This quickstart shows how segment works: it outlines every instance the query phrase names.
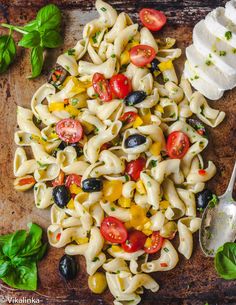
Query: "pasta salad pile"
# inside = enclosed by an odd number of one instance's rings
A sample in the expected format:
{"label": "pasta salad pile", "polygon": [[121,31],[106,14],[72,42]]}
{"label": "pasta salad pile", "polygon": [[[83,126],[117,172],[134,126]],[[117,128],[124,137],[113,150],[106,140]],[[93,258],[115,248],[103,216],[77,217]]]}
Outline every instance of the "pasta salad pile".
{"label": "pasta salad pile", "polygon": [[[170,38],[163,40],[154,38],[148,28],[143,27],[139,30],[138,24],[133,22],[126,13],[117,14],[116,10],[101,0],[97,0],[95,5],[100,17],[86,24],[83,31],[83,38],[73,47],[59,57],[47,83],[43,84],[35,93],[31,101],[31,109],[17,107],[17,121],[19,128],[15,133],[15,143],[19,146],[16,150],[14,160],[15,188],[21,192],[33,187],[35,203],[38,209],[51,208],[51,223],[47,231],[49,244],[57,248],[65,247],[65,253],[70,256],[83,255],[86,261],[87,273],[103,283],[92,290],[98,294],[106,288],[106,282],[115,299],[114,305],[131,304],[139,304],[144,288],[156,292],[160,285],[148,274],[158,271],[169,271],[177,265],[181,253],[187,260],[191,257],[193,246],[192,234],[199,229],[201,219],[196,216],[195,194],[204,190],[205,183],[215,175],[217,169],[211,160],[205,168],[201,153],[208,143],[203,126],[197,120],[189,119],[193,114],[208,126],[215,127],[224,119],[225,113],[211,108],[204,97],[198,92],[193,93],[189,82],[182,77],[180,84],[176,75],[173,61],[181,55],[181,50],[173,47],[175,40]],[[175,236],[178,232],[179,244],[177,251],[171,241]],[[28,159],[24,147],[31,147],[33,159]],[[159,259],[152,256],[160,250]],[[140,51],[145,60],[141,62],[139,57]],[[90,57],[89,61],[85,60],[85,55]],[[74,277],[68,274],[67,279]],[[96,271],[103,270],[103,274]]]}

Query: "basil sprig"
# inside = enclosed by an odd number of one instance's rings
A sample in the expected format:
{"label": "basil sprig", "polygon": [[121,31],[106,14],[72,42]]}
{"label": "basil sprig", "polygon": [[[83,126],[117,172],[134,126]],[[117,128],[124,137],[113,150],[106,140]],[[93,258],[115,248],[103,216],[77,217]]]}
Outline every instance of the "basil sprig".
{"label": "basil sprig", "polygon": [[[22,47],[31,49],[31,60],[32,74],[30,78],[34,78],[40,75],[43,65],[43,52],[45,48],[57,48],[63,43],[63,39],[60,33],[61,19],[61,13],[58,7],[53,4],[49,4],[38,11],[36,18],[24,26],[16,26],[8,24],[1,24],[2,26],[21,33],[23,36],[18,45]],[[5,72],[14,59],[16,52],[15,44],[11,34],[9,36],[5,35],[5,36],[0,37],[0,73]]]}
{"label": "basil sprig", "polygon": [[227,280],[235,280],[236,278],[236,243],[231,242],[227,242],[222,246],[218,249],[214,260],[216,270],[220,277],[221,277]]}
{"label": "basil sprig", "polygon": [[35,224],[31,223],[28,224],[29,232],[25,230],[19,230],[11,234],[5,235],[0,236],[0,279],[11,287],[20,289],[25,290],[37,290],[37,262],[42,259],[46,251],[47,245],[42,243],[42,228]]}

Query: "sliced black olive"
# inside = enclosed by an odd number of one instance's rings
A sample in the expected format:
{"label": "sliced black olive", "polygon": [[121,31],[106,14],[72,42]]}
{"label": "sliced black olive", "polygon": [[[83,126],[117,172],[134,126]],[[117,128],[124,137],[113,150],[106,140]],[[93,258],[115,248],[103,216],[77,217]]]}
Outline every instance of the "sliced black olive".
{"label": "sliced black olive", "polygon": [[205,136],[206,136],[206,130],[204,125],[203,124],[203,123],[196,119],[189,119],[188,118],[187,123],[195,129],[200,135]]}
{"label": "sliced black olive", "polygon": [[131,148],[144,144],[146,141],[146,137],[142,135],[138,134],[133,134],[129,136],[128,136],[125,141],[124,146],[125,144],[125,148]]}
{"label": "sliced black olive", "polygon": [[132,106],[141,102],[147,97],[146,93],[143,91],[134,91],[130,93],[125,97],[124,102],[127,106]]}
{"label": "sliced black olive", "polygon": [[101,179],[97,178],[88,178],[82,181],[82,190],[85,192],[97,192],[102,190],[103,184]]}
{"label": "sliced black olive", "polygon": [[210,190],[206,189],[202,191],[197,194],[196,195],[196,200],[197,208],[200,210],[205,209],[209,202],[210,201],[212,200],[213,194]]}
{"label": "sliced black olive", "polygon": [[67,280],[70,280],[75,278],[77,274],[77,263],[74,257],[67,255],[65,255],[61,257],[59,264],[59,271],[62,277]]}
{"label": "sliced black olive", "polygon": [[152,73],[154,73],[156,71],[160,71],[158,65],[160,63],[157,58],[154,58],[150,64],[152,66],[149,68]]}
{"label": "sliced black olive", "polygon": [[74,147],[75,151],[76,149],[77,157],[81,157],[79,156],[83,155],[83,148],[76,143],[71,143],[70,146]]}
{"label": "sliced black olive", "polygon": [[70,200],[71,196],[69,191],[66,187],[65,185],[59,185],[55,187],[54,188],[52,194],[54,202],[56,203],[58,207],[63,208],[67,205]]}
{"label": "sliced black olive", "polygon": [[68,73],[61,65],[57,64],[56,64],[54,68],[52,69],[48,78],[48,83],[49,83],[56,87],[56,88],[60,86],[65,80],[68,75]]}

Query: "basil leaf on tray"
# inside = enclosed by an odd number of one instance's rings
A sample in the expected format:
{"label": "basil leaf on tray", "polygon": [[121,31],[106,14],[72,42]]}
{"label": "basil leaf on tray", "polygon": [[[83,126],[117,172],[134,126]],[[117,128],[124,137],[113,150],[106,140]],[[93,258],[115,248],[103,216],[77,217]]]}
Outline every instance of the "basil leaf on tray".
{"label": "basil leaf on tray", "polygon": [[60,46],[63,42],[62,36],[57,31],[53,30],[50,30],[44,34],[42,38],[42,43],[44,47],[49,48],[56,48]]}
{"label": "basil leaf on tray", "polygon": [[0,73],[2,73],[6,71],[13,60],[16,54],[16,50],[15,43],[11,35],[11,34],[9,35],[4,35],[0,37]]}
{"label": "basil leaf on tray", "polygon": [[30,223],[28,224],[29,232],[22,230],[17,231],[11,234],[0,236],[0,277],[5,283],[14,288],[22,289],[27,290],[37,290],[37,262],[42,259],[45,253],[47,248],[47,244],[42,244],[42,229],[38,225]]}
{"label": "basil leaf on tray", "polygon": [[58,29],[56,28],[60,27],[61,21],[61,13],[59,9],[56,5],[52,4],[50,4],[40,9],[37,15],[36,19],[38,22],[38,26],[40,31],[50,30],[53,29]]}
{"label": "basil leaf on tray", "polygon": [[215,267],[220,277],[221,277],[227,280],[231,280],[236,279],[236,243],[228,242],[222,246],[218,249],[214,260],[215,264]]}
{"label": "basil leaf on tray", "polygon": [[40,75],[43,65],[43,48],[40,46],[36,46],[38,47],[32,48],[31,54],[31,58],[32,74],[30,78],[34,78]]}
{"label": "basil leaf on tray", "polygon": [[20,41],[19,41],[18,45],[22,47],[28,48],[37,47],[40,43],[40,35],[38,31],[33,31],[24,35]]}

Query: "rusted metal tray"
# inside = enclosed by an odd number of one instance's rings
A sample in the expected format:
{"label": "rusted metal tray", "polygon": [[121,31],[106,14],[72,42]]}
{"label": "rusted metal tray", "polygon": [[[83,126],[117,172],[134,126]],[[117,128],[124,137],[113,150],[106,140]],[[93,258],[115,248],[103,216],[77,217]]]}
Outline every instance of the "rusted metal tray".
{"label": "rusted metal tray", "polygon": [[[94,0],[53,0],[51,2],[59,5],[63,12],[65,43],[62,49],[48,51],[44,70],[42,76],[36,80],[29,80],[25,78],[30,74],[29,55],[27,50],[19,49],[17,58],[7,73],[0,76],[0,109],[1,117],[0,140],[0,234],[7,233],[17,229],[25,228],[27,223],[32,221],[37,223],[46,229],[50,222],[48,210],[40,211],[34,205],[32,192],[18,193],[13,189],[13,175],[12,162],[14,155],[15,145],[13,139],[13,134],[16,128],[16,106],[21,105],[29,108],[31,98],[36,89],[45,82],[47,74],[55,61],[56,57],[65,49],[74,45],[81,36],[81,31],[84,24],[95,17]],[[159,272],[154,275],[161,287],[158,293],[145,292],[141,304],[146,305],[154,304],[163,305],[202,305],[207,302],[211,305],[217,305],[236,304],[236,288],[235,281],[225,281],[218,278],[214,270],[212,259],[204,257],[199,247],[196,233],[193,257],[188,261],[181,257],[179,264],[174,270],[167,272]],[[92,294],[88,288],[84,262],[83,258],[79,258],[80,271],[76,280],[66,284],[59,276],[57,268],[59,259],[63,253],[63,249],[56,249],[50,248],[45,258],[39,265],[39,286],[37,292],[23,292],[10,289],[4,285],[0,284],[0,300],[5,297],[2,304],[10,304],[6,297],[27,298],[32,297],[39,300],[41,304],[50,304],[111,305],[113,298],[108,291],[100,296]],[[156,1],[108,0],[116,9],[130,13],[133,18],[137,18],[137,13],[141,7],[151,7],[163,10],[168,17],[168,25],[156,36],[170,36],[177,39],[177,44],[182,50],[191,43],[192,35],[192,28],[196,22],[202,18],[213,8],[225,4],[226,0],[210,0],[206,1],[196,0],[168,0]],[[234,163],[235,150],[236,89],[226,93],[219,102],[210,102],[213,106],[228,113],[226,119],[217,129],[208,129],[210,144],[205,153],[205,160],[212,159],[218,168],[217,176],[209,182],[209,187],[218,194],[222,194],[225,189]],[[50,1],[44,0],[0,0],[0,22],[6,22],[6,17],[11,23],[22,24],[32,19],[39,8]],[[177,61],[179,74],[183,70],[184,55]]]}

